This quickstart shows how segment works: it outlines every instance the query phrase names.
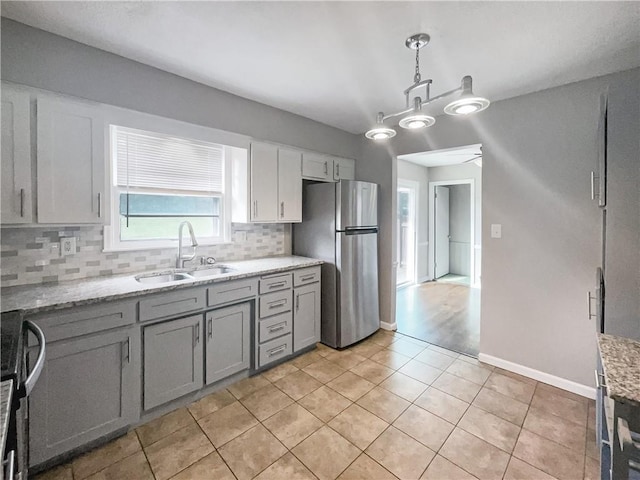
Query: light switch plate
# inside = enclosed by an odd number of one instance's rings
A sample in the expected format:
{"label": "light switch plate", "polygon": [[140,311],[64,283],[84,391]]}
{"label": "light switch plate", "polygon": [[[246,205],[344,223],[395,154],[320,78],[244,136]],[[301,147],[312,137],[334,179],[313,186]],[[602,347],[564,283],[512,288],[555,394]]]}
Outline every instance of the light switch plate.
{"label": "light switch plate", "polygon": [[501,238],[502,236],[502,225],[500,224],[491,224],[491,238]]}
{"label": "light switch plate", "polygon": [[60,252],[62,256],[74,255],[76,252],[76,237],[64,237],[66,238],[61,238],[60,243],[61,241],[61,247]]}

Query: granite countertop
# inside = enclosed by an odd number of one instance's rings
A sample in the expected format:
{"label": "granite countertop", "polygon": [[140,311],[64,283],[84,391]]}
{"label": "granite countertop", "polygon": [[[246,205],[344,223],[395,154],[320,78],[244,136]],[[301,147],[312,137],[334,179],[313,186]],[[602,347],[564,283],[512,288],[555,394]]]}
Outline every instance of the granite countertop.
{"label": "granite countertop", "polygon": [[[277,256],[243,261],[221,262],[219,264],[231,267],[233,271],[213,277],[203,277],[192,280],[185,280],[156,284],[145,284],[137,282],[135,274],[91,278],[54,284],[36,284],[3,288],[1,292],[1,311],[21,310],[26,314],[96,303],[104,301],[128,298],[144,294],[156,293],[260,275],[270,274],[322,264],[321,260],[297,256]],[[139,272],[146,275],[154,272]]]}
{"label": "granite countertop", "polygon": [[640,407],[640,342],[632,339],[605,334],[598,334],[598,344],[602,360],[608,396],[616,401]]}

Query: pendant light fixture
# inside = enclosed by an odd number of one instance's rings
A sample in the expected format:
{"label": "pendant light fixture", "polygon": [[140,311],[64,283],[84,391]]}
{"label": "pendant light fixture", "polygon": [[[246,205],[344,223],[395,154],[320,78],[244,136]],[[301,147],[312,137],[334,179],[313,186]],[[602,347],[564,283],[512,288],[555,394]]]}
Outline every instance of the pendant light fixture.
{"label": "pendant light fixture", "polygon": [[[432,79],[421,80],[419,60],[420,49],[427,45],[431,37],[425,33],[411,35],[405,42],[406,47],[416,51],[414,83],[405,90],[406,108],[399,112],[386,115],[382,112],[377,113],[376,125],[364,134],[367,138],[375,140],[382,140],[394,137],[397,132],[392,128],[385,126],[384,122],[388,119],[395,117],[400,117],[399,126],[406,129],[414,130],[429,127],[435,123],[435,118],[422,112],[422,107],[435,101],[457,94],[459,96],[444,107],[444,112],[450,115],[466,115],[479,112],[487,108],[490,104],[489,100],[474,95],[472,89],[472,76],[466,76],[462,78],[460,86],[430,99],[430,87]],[[424,88],[424,98],[414,92]]]}

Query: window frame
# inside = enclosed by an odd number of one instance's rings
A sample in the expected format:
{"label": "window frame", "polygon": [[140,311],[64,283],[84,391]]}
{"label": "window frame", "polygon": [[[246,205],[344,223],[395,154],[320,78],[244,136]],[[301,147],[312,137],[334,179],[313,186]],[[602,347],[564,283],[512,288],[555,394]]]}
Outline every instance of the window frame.
{"label": "window frame", "polygon": [[[223,191],[212,195],[221,197],[220,223],[221,235],[217,237],[200,237],[196,234],[199,245],[217,245],[231,243],[232,193],[231,148],[247,148],[244,142],[227,135],[220,135],[217,131],[164,118],[141,114],[130,116],[120,110],[105,122],[105,153],[107,176],[108,207],[107,222],[104,227],[104,252],[135,251],[151,249],[170,249],[178,247],[178,231],[175,232],[175,239],[120,240],[120,229],[119,196],[126,187],[116,185],[117,174],[114,155],[116,140],[113,127],[131,128],[165,135],[220,144],[224,149],[223,167]],[[130,192],[203,196],[203,192],[192,192],[180,190],[128,188]],[[227,143],[224,137],[234,141]]]}

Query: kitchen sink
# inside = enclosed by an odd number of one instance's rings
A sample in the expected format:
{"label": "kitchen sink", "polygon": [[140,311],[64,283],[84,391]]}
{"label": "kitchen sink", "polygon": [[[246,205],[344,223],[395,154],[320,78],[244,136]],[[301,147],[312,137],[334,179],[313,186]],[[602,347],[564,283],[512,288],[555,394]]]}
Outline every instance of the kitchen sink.
{"label": "kitchen sink", "polygon": [[169,272],[169,273],[154,274],[140,275],[135,277],[138,282],[148,284],[158,284],[171,282],[185,280],[191,280],[192,277],[184,273]]}
{"label": "kitchen sink", "polygon": [[227,266],[221,265],[217,265],[217,266],[202,268],[194,270],[188,271],[187,274],[195,278],[207,277],[219,275],[228,273],[234,271],[234,269]]}

